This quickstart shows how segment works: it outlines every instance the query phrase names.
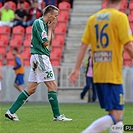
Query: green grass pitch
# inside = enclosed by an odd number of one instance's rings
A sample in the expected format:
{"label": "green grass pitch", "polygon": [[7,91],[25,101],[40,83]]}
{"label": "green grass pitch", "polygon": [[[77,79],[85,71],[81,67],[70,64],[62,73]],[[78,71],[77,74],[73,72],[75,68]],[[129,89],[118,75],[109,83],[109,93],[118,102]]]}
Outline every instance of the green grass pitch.
{"label": "green grass pitch", "polygon": [[[69,122],[54,122],[53,119],[51,109],[49,104],[26,104],[21,107],[17,112],[17,114],[20,120],[19,122],[11,121],[4,117],[4,115],[7,110],[10,106],[9,104],[1,104],[0,115],[0,133],[81,133],[82,129],[83,130],[95,120],[100,117],[107,114],[106,113],[106,112],[100,108],[98,103],[90,103],[86,104],[60,104],[60,108],[61,112],[62,113],[66,115],[66,117],[69,117],[73,119],[73,121]],[[128,124],[133,125],[133,104],[126,104],[125,107],[124,124]],[[103,133],[107,133],[110,131],[106,131]]]}

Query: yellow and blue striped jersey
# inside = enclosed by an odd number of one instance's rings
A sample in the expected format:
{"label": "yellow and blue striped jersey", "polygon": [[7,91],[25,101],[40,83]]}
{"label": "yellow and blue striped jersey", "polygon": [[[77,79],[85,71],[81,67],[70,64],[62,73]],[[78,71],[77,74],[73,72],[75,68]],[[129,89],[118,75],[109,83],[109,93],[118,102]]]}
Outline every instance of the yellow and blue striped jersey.
{"label": "yellow and blue striped jersey", "polygon": [[122,57],[124,45],[129,42],[133,40],[132,34],[126,14],[120,12],[112,8],[107,8],[101,10],[90,17],[88,21],[82,37],[82,43],[89,44],[90,44],[92,49],[94,62],[93,73],[94,83],[108,83],[121,84],[122,82],[122,65],[123,59]]}

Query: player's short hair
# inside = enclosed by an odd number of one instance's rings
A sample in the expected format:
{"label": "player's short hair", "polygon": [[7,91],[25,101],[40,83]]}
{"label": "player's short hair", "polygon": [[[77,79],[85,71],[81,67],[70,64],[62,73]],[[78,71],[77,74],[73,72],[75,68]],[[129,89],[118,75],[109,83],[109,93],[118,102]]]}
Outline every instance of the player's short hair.
{"label": "player's short hair", "polygon": [[17,52],[18,52],[18,48],[16,47],[14,47],[13,50]]}
{"label": "player's short hair", "polygon": [[47,14],[48,13],[53,13],[54,10],[60,11],[59,10],[56,6],[50,5],[48,5],[48,6],[44,8],[42,12],[43,12],[43,16]]}

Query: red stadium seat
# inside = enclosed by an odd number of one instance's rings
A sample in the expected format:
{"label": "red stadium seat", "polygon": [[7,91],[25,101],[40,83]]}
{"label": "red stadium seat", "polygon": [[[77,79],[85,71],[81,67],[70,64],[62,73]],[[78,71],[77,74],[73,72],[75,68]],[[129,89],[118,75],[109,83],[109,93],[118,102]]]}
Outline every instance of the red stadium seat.
{"label": "red stadium seat", "polygon": [[11,32],[18,34],[24,34],[25,32],[25,28],[19,25],[20,26],[17,26],[13,27],[13,31]]}
{"label": "red stadium seat", "polygon": [[129,9],[133,9],[133,2],[129,4]]}
{"label": "red stadium seat", "polygon": [[64,38],[55,38],[52,42],[52,46],[57,46],[58,48],[58,46],[63,48],[64,46]]}
{"label": "red stadium seat", "polygon": [[129,14],[128,18],[129,22],[133,22],[133,14]]}
{"label": "red stadium seat", "polygon": [[16,39],[11,39],[9,43],[10,47],[10,49],[11,51],[13,47],[17,47],[19,51],[21,51],[22,41],[18,39],[14,38]]}
{"label": "red stadium seat", "polygon": [[132,66],[133,64],[132,60],[129,55],[126,51],[124,51],[123,58],[124,58],[123,65],[126,66]]}
{"label": "red stadium seat", "polygon": [[55,35],[57,33],[66,33],[66,26],[60,25],[56,26],[56,27],[54,31]]}
{"label": "red stadium seat", "polygon": [[63,51],[61,47],[52,47],[52,52],[54,53],[58,53],[58,58],[61,58],[62,57],[62,53]]}
{"label": "red stadium seat", "polygon": [[32,26],[28,26],[26,29],[26,34],[31,34],[32,32]]}
{"label": "red stadium seat", "polygon": [[0,9],[2,6],[2,2],[0,2]]}
{"label": "red stadium seat", "polygon": [[13,28],[12,33],[12,37],[13,39],[16,38],[22,41],[24,36],[25,30],[25,28],[21,26],[16,26],[14,27]]}
{"label": "red stadium seat", "polygon": [[24,66],[30,66],[30,59],[26,59],[25,61],[24,59]]}
{"label": "red stadium seat", "polygon": [[11,28],[7,26],[3,26],[1,27],[0,28],[1,33],[0,31],[0,33],[10,34]]}
{"label": "red stadium seat", "polygon": [[25,46],[23,51],[30,54],[30,47],[26,46],[26,48]]}
{"label": "red stadium seat", "polygon": [[130,0],[130,3],[133,2],[133,0]]}
{"label": "red stadium seat", "polygon": [[58,21],[68,21],[69,17],[68,15],[59,14],[58,19]]}
{"label": "red stadium seat", "polygon": [[0,54],[5,55],[6,53],[6,47],[0,47]]}
{"label": "red stadium seat", "polygon": [[66,9],[60,9],[59,15],[64,15],[64,16],[69,18],[70,10]]}
{"label": "red stadium seat", "polygon": [[25,51],[21,53],[21,57],[22,56],[24,60],[27,59],[29,60],[30,58],[30,53],[29,53],[26,51]]}
{"label": "red stadium seat", "polygon": [[65,41],[65,35],[63,34],[55,34],[53,42],[51,43],[56,43],[54,40],[59,40],[56,42],[58,42],[63,45],[64,45]]}
{"label": "red stadium seat", "polygon": [[50,59],[52,66],[60,66],[60,60],[58,59]]}
{"label": "red stadium seat", "polygon": [[30,47],[31,43],[31,40],[27,39],[26,40],[25,39],[23,43],[24,47]]}
{"label": "red stadium seat", "polygon": [[9,61],[8,59],[6,65],[9,66],[14,66],[14,59],[10,59]]}
{"label": "red stadium seat", "polygon": [[106,3],[102,3],[102,9],[105,8],[106,8]]}
{"label": "red stadium seat", "polygon": [[0,46],[2,44],[7,45],[10,37],[10,28],[6,26],[2,26],[1,28],[0,26]]}
{"label": "red stadium seat", "polygon": [[130,27],[133,34],[133,23],[130,23]]}
{"label": "red stadium seat", "polygon": [[123,58],[126,59],[130,59],[130,57],[128,53],[126,52],[123,53]]}
{"label": "red stadium seat", "polygon": [[67,27],[67,22],[59,21],[57,22],[57,26],[55,27],[60,26],[68,28]]}
{"label": "red stadium seat", "polygon": [[11,37],[7,34],[0,34],[0,41],[2,41],[2,40],[7,42],[8,44],[8,42],[10,38]]}
{"label": "red stadium seat", "polygon": [[130,10],[129,14],[133,14],[133,10]]}
{"label": "red stadium seat", "polygon": [[64,2],[60,2],[58,5],[59,9],[70,9],[71,7],[70,3],[68,2],[62,1]]}
{"label": "red stadium seat", "polygon": [[127,9],[120,9],[119,11],[124,13],[127,14]]}
{"label": "red stadium seat", "polygon": [[0,39],[0,47],[6,47],[8,44],[8,40],[2,39]]}
{"label": "red stadium seat", "polygon": [[13,56],[11,51],[10,51],[6,54],[6,58],[9,59],[14,59],[14,56]]}
{"label": "red stadium seat", "polygon": [[127,3],[126,2],[122,2],[120,6],[120,9],[126,9],[127,7]]}
{"label": "red stadium seat", "polygon": [[4,65],[3,64],[2,60],[0,60],[0,66]]}
{"label": "red stadium seat", "polygon": [[14,66],[14,56],[13,56],[11,51],[10,51],[6,54],[6,58],[7,60],[6,65],[10,66]]}
{"label": "red stadium seat", "polygon": [[126,2],[127,4],[128,0],[122,0],[122,2]]}
{"label": "red stadium seat", "polygon": [[28,26],[26,29],[26,39],[27,39],[31,40],[32,30],[32,26]]}
{"label": "red stadium seat", "polygon": [[58,21],[57,25],[54,31],[55,31],[55,35],[57,33],[66,33],[67,27],[67,25],[68,23],[62,21]]}
{"label": "red stadium seat", "polygon": [[108,0],[103,0],[103,3],[106,3],[107,1]]}
{"label": "red stadium seat", "polygon": [[56,58],[61,59],[62,54],[61,56],[61,54],[54,51],[53,50],[50,54],[50,58]]}

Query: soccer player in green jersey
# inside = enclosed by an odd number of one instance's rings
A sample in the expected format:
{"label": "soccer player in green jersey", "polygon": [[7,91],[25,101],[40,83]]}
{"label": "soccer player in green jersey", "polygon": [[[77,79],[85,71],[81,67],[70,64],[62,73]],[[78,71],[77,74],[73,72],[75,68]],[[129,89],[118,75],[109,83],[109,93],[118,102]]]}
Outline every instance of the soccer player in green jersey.
{"label": "soccer player in green jersey", "polygon": [[50,56],[49,47],[51,43],[52,38],[52,34],[57,22],[58,18],[59,9],[56,7],[52,5],[50,5],[43,9],[43,16],[40,18],[35,20],[32,27],[32,32],[31,51],[31,58],[30,60],[31,68],[29,76],[28,84],[26,88],[20,94],[17,99],[6,113],[5,116],[10,119],[16,121],[18,121],[19,120],[16,114],[15,113],[23,104],[26,99],[36,91],[37,87],[40,82],[44,82],[48,89],[48,98],[51,105],[52,111],[53,111],[54,121],[70,121],[73,119],[67,118],[63,115],[60,114],[60,113],[57,96],[57,87],[53,71],[50,61],[49,56]]}

